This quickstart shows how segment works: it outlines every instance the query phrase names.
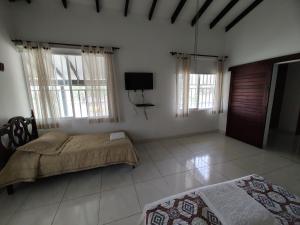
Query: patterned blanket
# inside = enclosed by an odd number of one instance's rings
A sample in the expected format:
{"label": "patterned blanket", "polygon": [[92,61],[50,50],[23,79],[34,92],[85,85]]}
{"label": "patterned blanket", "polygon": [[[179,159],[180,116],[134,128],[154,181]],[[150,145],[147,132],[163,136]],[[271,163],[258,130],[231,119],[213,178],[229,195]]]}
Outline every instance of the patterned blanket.
{"label": "patterned blanket", "polygon": [[146,224],[149,225],[186,225],[190,224],[195,225],[200,225],[204,224],[211,225],[220,225],[222,224],[212,211],[208,207],[200,196],[194,192],[184,196],[185,197],[175,199],[161,204],[154,208],[147,211]]}
{"label": "patterned blanket", "polygon": [[[145,213],[144,224],[149,225],[221,225],[223,221],[219,220],[224,216],[210,209],[213,207],[208,207],[209,198],[204,200],[201,188],[190,191],[192,192],[186,193],[180,197],[174,197],[167,201],[148,207]],[[292,194],[282,187],[267,182],[263,177],[256,175],[252,175],[229,182],[235,185],[247,194],[260,205],[267,209],[271,216],[274,217],[275,224],[286,225],[300,225],[300,198],[297,196]],[[252,224],[249,221],[244,224]],[[221,215],[219,219],[217,215]]]}
{"label": "patterned blanket", "polygon": [[272,213],[277,220],[278,224],[285,225],[300,225],[300,198],[297,196],[287,191],[287,190],[280,186],[272,184],[266,181],[263,177],[255,175],[250,176],[250,177],[236,181],[237,186],[245,190],[248,194]]}

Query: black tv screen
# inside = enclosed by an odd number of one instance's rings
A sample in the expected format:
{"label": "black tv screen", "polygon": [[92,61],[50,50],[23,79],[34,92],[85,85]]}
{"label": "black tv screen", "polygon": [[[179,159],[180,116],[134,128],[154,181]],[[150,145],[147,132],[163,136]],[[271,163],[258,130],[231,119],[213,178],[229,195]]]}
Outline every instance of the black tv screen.
{"label": "black tv screen", "polygon": [[128,90],[146,90],[153,89],[153,73],[140,73],[126,72],[125,75],[125,89]]}

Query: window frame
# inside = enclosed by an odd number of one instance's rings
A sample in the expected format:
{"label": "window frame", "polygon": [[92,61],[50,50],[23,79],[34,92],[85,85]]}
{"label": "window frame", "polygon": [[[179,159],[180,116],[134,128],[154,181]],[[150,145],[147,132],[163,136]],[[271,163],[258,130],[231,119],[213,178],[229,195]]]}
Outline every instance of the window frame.
{"label": "window frame", "polygon": [[[200,102],[200,95],[199,90],[201,89],[201,85],[202,85],[200,80],[200,76],[210,75],[211,76],[215,76],[214,83],[215,84],[205,84],[208,85],[214,85],[213,91],[215,91],[216,87],[216,84],[217,74],[213,73],[190,73],[189,80],[189,104],[188,108],[189,112],[194,112],[209,111],[213,109],[213,106],[215,99],[213,99],[212,104],[212,106],[207,108],[199,108]],[[197,98],[196,107],[191,108],[190,105],[191,98],[190,94],[191,82],[190,84],[191,79],[191,75],[196,75],[198,76],[197,81]]]}

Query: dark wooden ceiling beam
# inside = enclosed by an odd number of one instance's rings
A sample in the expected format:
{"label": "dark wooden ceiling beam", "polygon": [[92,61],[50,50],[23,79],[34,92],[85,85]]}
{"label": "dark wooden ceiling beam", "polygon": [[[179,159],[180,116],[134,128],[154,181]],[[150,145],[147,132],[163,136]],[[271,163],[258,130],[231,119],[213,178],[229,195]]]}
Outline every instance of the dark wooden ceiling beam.
{"label": "dark wooden ceiling beam", "polygon": [[129,4],[130,0],[126,0],[125,5],[124,16],[127,17],[128,13]]}
{"label": "dark wooden ceiling beam", "polygon": [[[27,0],[25,1],[29,4],[31,4],[31,0]],[[15,2],[17,0],[9,0],[9,2]]]}
{"label": "dark wooden ceiling beam", "polygon": [[231,0],[225,7],[217,16],[210,24],[210,29],[212,29],[226,14],[240,1],[238,0]]}
{"label": "dark wooden ceiling beam", "polygon": [[97,13],[99,13],[101,9],[101,6],[99,0],[95,0],[96,5],[96,9]]}
{"label": "dark wooden ceiling beam", "polygon": [[157,0],[153,0],[149,13],[148,18],[150,21],[152,19],[153,15],[157,2]]}
{"label": "dark wooden ceiling beam", "polygon": [[171,18],[171,22],[172,24],[175,23],[176,20],[178,16],[181,11],[187,0],[180,0],[180,1],[177,6]]}
{"label": "dark wooden ceiling beam", "polygon": [[62,0],[62,3],[65,9],[67,8],[67,0]]}
{"label": "dark wooden ceiling beam", "polygon": [[228,25],[226,26],[225,31],[227,32],[232,28],[241,20],[247,15],[263,1],[264,0],[256,0],[249,6],[240,14]]}
{"label": "dark wooden ceiling beam", "polygon": [[191,22],[191,26],[194,26],[197,22],[199,19],[210,5],[213,1],[214,0],[206,0],[204,4],[202,6],[198,11],[196,15],[194,17]]}

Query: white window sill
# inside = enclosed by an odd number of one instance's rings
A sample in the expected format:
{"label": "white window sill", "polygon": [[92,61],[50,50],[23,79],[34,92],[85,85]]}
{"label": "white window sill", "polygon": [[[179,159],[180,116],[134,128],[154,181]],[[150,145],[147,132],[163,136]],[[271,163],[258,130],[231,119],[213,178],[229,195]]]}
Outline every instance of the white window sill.
{"label": "white window sill", "polygon": [[[63,122],[66,121],[66,122],[71,121],[87,121],[90,119],[87,117],[80,117],[82,118],[76,117],[66,117],[62,118],[58,118],[60,119],[58,120]],[[102,117],[104,118],[99,118],[102,119],[109,119],[109,117]]]}
{"label": "white window sill", "polygon": [[194,109],[189,109],[189,112],[204,112],[212,110],[212,108],[198,109],[192,108]]}

